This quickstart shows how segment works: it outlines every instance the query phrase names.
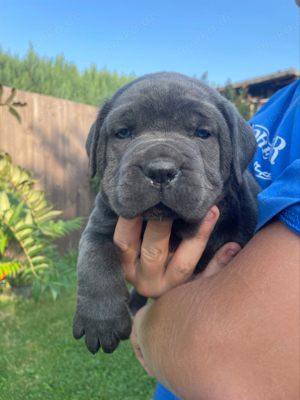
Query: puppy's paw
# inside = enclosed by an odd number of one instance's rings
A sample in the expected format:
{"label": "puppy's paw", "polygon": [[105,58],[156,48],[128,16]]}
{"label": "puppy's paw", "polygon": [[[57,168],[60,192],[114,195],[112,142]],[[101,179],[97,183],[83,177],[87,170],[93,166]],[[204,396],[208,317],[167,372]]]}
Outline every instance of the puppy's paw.
{"label": "puppy's paw", "polygon": [[110,310],[109,316],[107,312],[101,313],[101,305],[98,305],[98,309],[94,316],[90,314],[93,307],[91,303],[91,308],[88,309],[87,313],[83,313],[83,308],[78,303],[76,313],[73,322],[73,335],[75,339],[79,339],[85,334],[85,342],[88,349],[92,354],[97,353],[101,346],[105,353],[111,353],[115,351],[120,341],[129,339],[131,332],[131,320],[128,308],[124,302],[123,304],[119,304],[118,308],[114,311]]}

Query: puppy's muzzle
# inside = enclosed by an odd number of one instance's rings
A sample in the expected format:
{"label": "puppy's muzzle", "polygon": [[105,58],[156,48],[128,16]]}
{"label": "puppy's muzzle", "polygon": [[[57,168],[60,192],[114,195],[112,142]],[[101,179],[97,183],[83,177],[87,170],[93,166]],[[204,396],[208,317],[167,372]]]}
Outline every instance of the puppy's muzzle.
{"label": "puppy's muzzle", "polygon": [[162,184],[170,183],[171,181],[175,179],[179,172],[179,167],[173,162],[169,160],[156,160],[150,162],[143,167],[142,170],[145,176],[153,182],[155,183]]}

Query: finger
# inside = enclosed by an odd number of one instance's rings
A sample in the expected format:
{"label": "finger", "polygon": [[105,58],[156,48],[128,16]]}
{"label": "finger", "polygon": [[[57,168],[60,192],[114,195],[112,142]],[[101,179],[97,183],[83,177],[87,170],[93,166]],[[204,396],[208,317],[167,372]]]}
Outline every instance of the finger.
{"label": "finger", "polygon": [[[138,360],[142,366],[149,375],[153,377],[153,376],[150,372],[149,368],[147,366],[142,353],[137,334],[137,329],[140,324],[142,316],[144,315],[151,306],[151,304],[148,304],[139,310],[136,315],[134,321],[134,323],[132,331],[131,340],[134,351]],[[142,337],[142,334],[138,336]]]}
{"label": "finger", "polygon": [[142,366],[149,375],[153,377],[148,368],[146,364],[140,347],[139,344],[137,336],[134,332],[134,330],[133,330],[131,338],[132,345],[136,356],[138,360]]}
{"label": "finger", "polygon": [[182,241],[171,260],[167,266],[164,277],[164,290],[166,291],[186,281],[190,277],[203,253],[209,238],[219,217],[219,211],[217,207],[213,206],[208,213],[196,237],[192,239]]}
{"label": "finger", "polygon": [[125,276],[128,281],[134,279],[135,273],[135,264],[140,252],[141,240],[141,232],[143,220],[141,217],[131,220],[127,220],[120,217],[117,223],[115,231],[113,240],[116,247],[119,253],[120,258],[125,270]]}
{"label": "finger", "polygon": [[133,344],[133,348],[136,356],[141,365],[148,374],[152,377],[154,377],[153,376],[150,371],[145,362],[141,349],[139,347],[135,347]]}
{"label": "finger", "polygon": [[203,272],[197,276],[197,279],[202,278],[206,278],[219,272],[232,261],[235,256],[240,252],[241,248],[239,244],[234,242],[230,242],[221,247],[216,253],[214,257]]}
{"label": "finger", "polygon": [[141,248],[140,263],[139,267],[137,271],[138,279],[149,282],[148,280],[154,280],[156,281],[162,278],[164,271],[165,264],[169,250],[169,241],[172,225],[172,221],[149,221],[147,224]]}

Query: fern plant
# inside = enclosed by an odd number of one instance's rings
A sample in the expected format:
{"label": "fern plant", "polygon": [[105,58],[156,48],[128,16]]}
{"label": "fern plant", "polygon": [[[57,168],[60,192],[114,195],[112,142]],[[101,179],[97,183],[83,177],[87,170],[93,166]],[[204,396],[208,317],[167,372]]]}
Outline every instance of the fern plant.
{"label": "fern plant", "polygon": [[54,223],[53,219],[63,212],[53,210],[54,205],[45,199],[45,192],[40,190],[34,190],[35,180],[32,173],[19,166],[14,166],[10,156],[0,149],[0,280],[5,278],[10,283],[17,281],[24,283],[31,283],[33,287],[33,297],[36,302],[41,294],[47,289],[51,290],[54,300],[60,292],[61,288],[72,286],[75,278],[75,271],[63,263],[58,252],[53,250],[58,246],[52,243],[54,239],[61,237],[81,227],[83,218],[66,221],[60,220]]}
{"label": "fern plant", "polygon": [[19,114],[15,109],[15,107],[23,107],[27,105],[27,103],[15,102],[14,103],[14,99],[16,95],[16,89],[14,88],[11,89],[11,95],[5,100],[7,101],[2,102],[3,87],[0,83],[0,106],[7,106],[10,113],[21,123],[21,118]]}

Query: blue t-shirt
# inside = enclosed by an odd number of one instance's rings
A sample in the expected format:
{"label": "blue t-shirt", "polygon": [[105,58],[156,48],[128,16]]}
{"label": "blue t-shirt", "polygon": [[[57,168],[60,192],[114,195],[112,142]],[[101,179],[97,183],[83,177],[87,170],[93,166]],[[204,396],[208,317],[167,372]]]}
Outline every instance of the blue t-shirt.
{"label": "blue t-shirt", "polygon": [[[282,89],[272,96],[268,101],[255,115],[248,123],[252,126],[258,145],[257,153],[249,167],[254,174],[263,191],[258,195],[258,223],[255,233],[271,219],[276,215],[293,231],[300,235],[300,78],[296,82]],[[154,400],[181,400],[158,383],[154,398]]]}
{"label": "blue t-shirt", "polygon": [[298,234],[300,234],[300,78],[297,81],[281,90],[276,93],[256,114],[249,122],[252,127],[258,143],[258,149],[253,161],[249,166],[263,190],[258,196],[258,210],[259,218],[256,230],[257,231],[272,218],[277,215],[287,226]]}

